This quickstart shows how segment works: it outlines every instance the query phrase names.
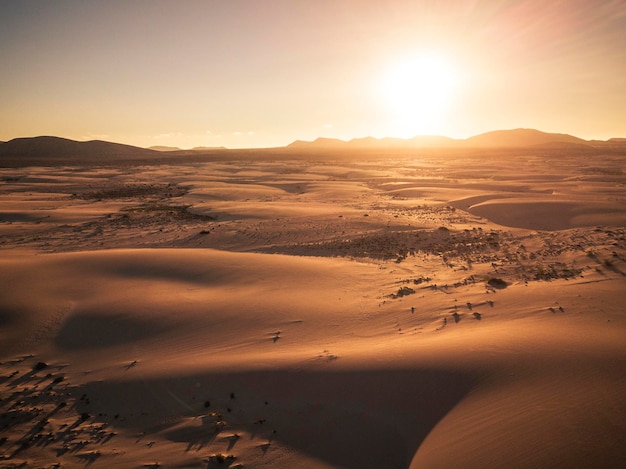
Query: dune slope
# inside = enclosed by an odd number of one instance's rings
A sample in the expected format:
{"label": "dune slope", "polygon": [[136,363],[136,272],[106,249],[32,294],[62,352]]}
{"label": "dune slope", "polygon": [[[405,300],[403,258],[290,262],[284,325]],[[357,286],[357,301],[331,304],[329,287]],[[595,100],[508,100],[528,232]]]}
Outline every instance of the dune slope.
{"label": "dune slope", "polygon": [[[8,417],[19,412],[19,424],[5,418],[4,428],[15,430],[4,449],[12,448],[14,461],[25,455],[41,463],[57,457],[69,465],[91,457],[95,466],[142,464],[152,460],[165,464],[200,464],[221,453],[234,455],[240,464],[256,466],[359,467],[409,467],[448,467],[463,458],[468,467],[502,467],[522,458],[539,466],[597,462],[599,444],[606,464],[618,463],[623,455],[619,441],[626,433],[622,419],[624,379],[615,380],[626,361],[622,319],[609,323],[603,316],[572,307],[557,313],[523,314],[510,325],[506,310],[524,300],[528,286],[518,285],[493,295],[494,306],[472,307],[483,311],[480,322],[462,311],[460,320],[441,329],[437,316],[421,309],[411,314],[399,301],[380,303],[387,287],[377,266],[336,259],[314,259],[205,250],[160,250],[82,252],[2,260],[3,288],[0,310],[6,323],[15,324],[19,334],[6,337],[4,356],[33,356],[3,363],[5,397],[3,403]],[[434,308],[444,310],[451,300],[432,292]],[[547,296],[554,285],[532,285],[535,297]],[[589,295],[595,286],[582,284],[562,286]],[[604,293],[618,297],[621,285],[609,282]],[[27,370],[41,360],[50,366],[43,371]],[[465,290],[467,297],[486,296],[470,288]],[[38,432],[37,425],[45,414],[46,422]],[[29,301],[35,291],[39,302]],[[400,332],[393,322],[405,325]]]}

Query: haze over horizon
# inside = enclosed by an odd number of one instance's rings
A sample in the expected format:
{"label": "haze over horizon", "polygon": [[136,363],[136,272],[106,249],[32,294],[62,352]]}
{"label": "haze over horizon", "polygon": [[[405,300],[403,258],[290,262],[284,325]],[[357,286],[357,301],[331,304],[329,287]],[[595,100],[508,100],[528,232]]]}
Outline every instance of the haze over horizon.
{"label": "haze over horizon", "polygon": [[482,1],[395,1],[380,5],[370,1],[315,2],[271,0],[261,3],[241,0],[177,3],[163,0],[123,2],[63,1],[30,1],[16,2],[0,1],[0,59],[4,65],[0,80],[0,140],[39,135],[54,135],[77,140],[101,139],[145,147],[158,145],[188,148],[196,146],[240,148],[282,146],[296,140],[313,140],[318,137],[349,139],[366,136],[409,137],[426,134],[463,138],[498,129],[533,128],[601,140],[626,135],[626,90],[623,84],[626,64],[626,0],[598,2]]}

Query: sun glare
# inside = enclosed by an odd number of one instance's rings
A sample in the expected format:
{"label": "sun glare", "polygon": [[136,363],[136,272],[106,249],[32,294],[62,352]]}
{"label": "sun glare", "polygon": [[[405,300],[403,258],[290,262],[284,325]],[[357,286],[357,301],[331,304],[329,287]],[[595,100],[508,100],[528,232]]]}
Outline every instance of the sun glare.
{"label": "sun glare", "polygon": [[457,75],[452,65],[442,57],[436,56],[422,56],[401,62],[392,67],[383,79],[382,88],[382,97],[392,117],[392,122],[395,133],[401,136],[406,137],[433,132],[441,129],[445,115],[453,100],[457,86]]}

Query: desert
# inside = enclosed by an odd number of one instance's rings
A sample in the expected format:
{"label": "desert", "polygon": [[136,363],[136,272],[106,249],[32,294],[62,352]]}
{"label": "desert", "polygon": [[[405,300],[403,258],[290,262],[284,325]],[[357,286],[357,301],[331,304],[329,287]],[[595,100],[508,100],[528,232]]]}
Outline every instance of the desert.
{"label": "desert", "polygon": [[299,0],[145,0],[123,1],[0,1],[0,469],[140,469],[144,468],[217,469],[554,469],[626,469],[626,1],[462,0],[321,1]]}
{"label": "desert", "polygon": [[0,143],[0,467],[280,467],[337,468],[622,467],[626,462],[626,301],[626,154],[619,146],[583,150],[565,145],[469,148],[334,147],[305,144],[270,149],[155,152],[102,145],[70,151],[60,146],[47,155],[36,149],[3,153]]}

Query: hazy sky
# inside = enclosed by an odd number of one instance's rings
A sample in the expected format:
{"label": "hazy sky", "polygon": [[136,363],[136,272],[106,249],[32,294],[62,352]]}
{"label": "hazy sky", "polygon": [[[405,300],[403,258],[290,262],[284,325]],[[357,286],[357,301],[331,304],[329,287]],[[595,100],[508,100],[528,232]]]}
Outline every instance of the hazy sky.
{"label": "hazy sky", "polygon": [[101,139],[143,146],[155,145],[253,147],[285,145],[296,139],[310,140],[322,136],[346,139],[364,136],[439,134],[461,138],[491,130],[530,127],[546,131],[569,133],[584,138],[626,137],[626,0],[431,1],[283,0],[75,0],[0,0],[0,141],[22,136],[53,135],[80,140]]}

